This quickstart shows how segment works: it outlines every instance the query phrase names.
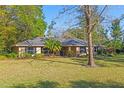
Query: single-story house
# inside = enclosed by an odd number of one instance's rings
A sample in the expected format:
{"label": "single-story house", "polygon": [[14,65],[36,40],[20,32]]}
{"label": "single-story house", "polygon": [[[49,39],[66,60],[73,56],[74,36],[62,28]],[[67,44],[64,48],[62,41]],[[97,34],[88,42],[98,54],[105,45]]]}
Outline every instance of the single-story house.
{"label": "single-story house", "polygon": [[[12,49],[14,49],[12,50],[19,54],[19,56],[21,56],[25,53],[38,54],[42,53],[46,54],[50,51],[47,49],[46,50],[44,43],[46,39],[45,37],[37,37],[35,38],[21,42],[14,45],[13,45]],[[87,42],[83,40],[77,39],[63,39],[61,40],[60,40],[62,47],[61,52],[60,50],[59,55],[64,56],[68,56],[68,52],[71,51],[73,52],[73,56],[85,55],[88,54],[87,48],[88,50],[87,43]],[[96,47],[94,47],[94,51],[96,51]]]}

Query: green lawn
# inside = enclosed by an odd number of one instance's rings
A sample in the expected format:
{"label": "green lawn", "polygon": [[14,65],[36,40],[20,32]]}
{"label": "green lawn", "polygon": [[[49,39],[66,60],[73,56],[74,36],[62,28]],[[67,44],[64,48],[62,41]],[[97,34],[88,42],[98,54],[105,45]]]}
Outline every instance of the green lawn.
{"label": "green lawn", "polygon": [[37,60],[35,59],[26,59],[14,60],[10,59],[2,60],[0,62],[0,87],[124,87],[124,55],[118,55],[120,56],[112,57],[97,57],[95,61],[98,66],[99,67],[91,68],[85,66],[86,64],[87,59],[85,58],[48,58],[48,57]]}

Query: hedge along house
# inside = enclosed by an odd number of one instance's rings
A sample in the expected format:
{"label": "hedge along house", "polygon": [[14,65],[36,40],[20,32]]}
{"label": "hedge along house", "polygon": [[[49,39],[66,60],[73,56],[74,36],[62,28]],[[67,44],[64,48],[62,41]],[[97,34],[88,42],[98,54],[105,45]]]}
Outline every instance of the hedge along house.
{"label": "hedge along house", "polygon": [[[49,53],[49,49],[46,49],[44,44],[46,39],[46,38],[37,37],[35,38],[21,42],[14,45],[13,46],[13,51],[19,54],[19,57],[23,57],[24,55],[24,53],[36,54],[40,54],[43,53],[47,55]],[[73,56],[77,56],[84,55],[88,54],[87,47],[87,42],[79,39],[62,39],[64,40],[60,40],[62,47],[61,51],[58,53],[60,56],[70,56],[68,55]]]}

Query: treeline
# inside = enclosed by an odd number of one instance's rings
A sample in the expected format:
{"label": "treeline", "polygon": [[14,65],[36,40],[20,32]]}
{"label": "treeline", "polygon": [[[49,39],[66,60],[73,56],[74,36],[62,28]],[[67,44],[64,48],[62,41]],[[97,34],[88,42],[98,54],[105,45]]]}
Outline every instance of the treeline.
{"label": "treeline", "polygon": [[43,36],[46,29],[46,24],[44,20],[44,16],[42,10],[42,6],[0,6],[0,50],[3,50],[10,51],[13,44],[16,44],[18,42],[24,41],[24,40],[39,36]]}

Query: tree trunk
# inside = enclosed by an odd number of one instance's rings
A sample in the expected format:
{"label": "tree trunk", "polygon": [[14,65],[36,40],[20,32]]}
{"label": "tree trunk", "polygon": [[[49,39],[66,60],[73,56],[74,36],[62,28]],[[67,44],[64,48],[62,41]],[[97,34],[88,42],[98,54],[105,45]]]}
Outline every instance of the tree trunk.
{"label": "tree trunk", "polygon": [[92,38],[92,33],[88,33],[88,66],[94,67],[95,65],[94,59],[93,56],[93,51],[94,53],[93,49]]}
{"label": "tree trunk", "polygon": [[91,6],[87,5],[83,7],[85,7],[85,11],[86,25],[87,38],[88,44],[88,66],[94,67],[95,65],[94,59],[93,56],[93,49],[92,38],[92,34],[93,30],[92,32],[93,28],[93,27],[92,23],[93,25],[92,17],[92,13]]}

